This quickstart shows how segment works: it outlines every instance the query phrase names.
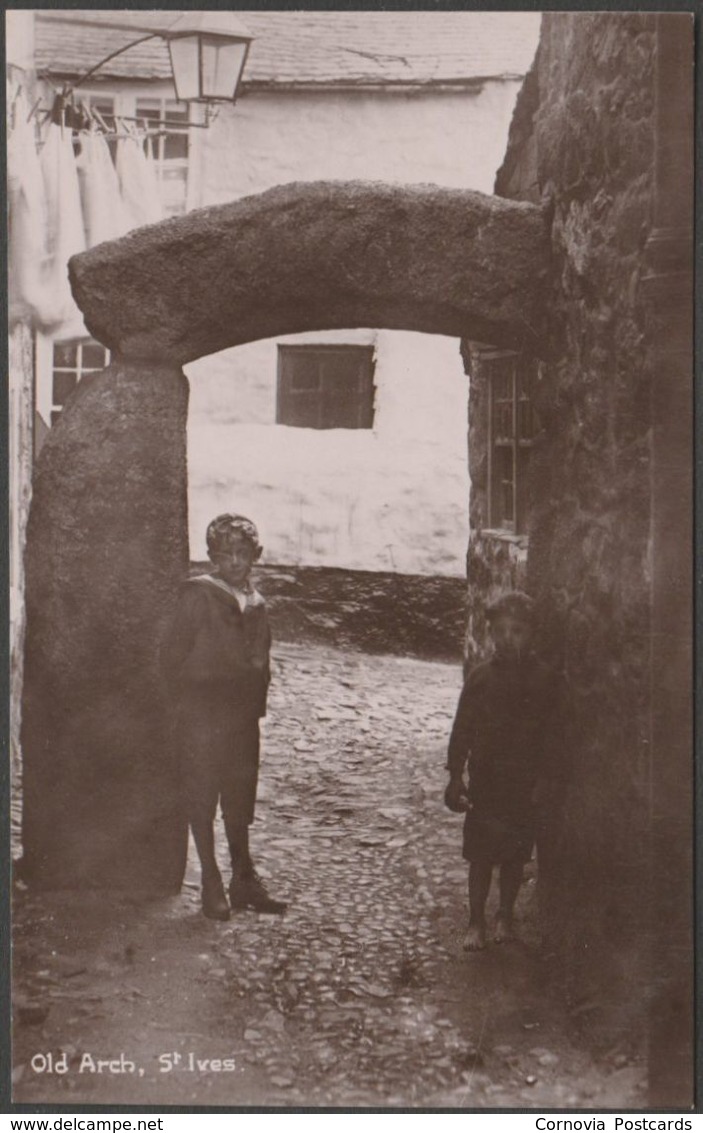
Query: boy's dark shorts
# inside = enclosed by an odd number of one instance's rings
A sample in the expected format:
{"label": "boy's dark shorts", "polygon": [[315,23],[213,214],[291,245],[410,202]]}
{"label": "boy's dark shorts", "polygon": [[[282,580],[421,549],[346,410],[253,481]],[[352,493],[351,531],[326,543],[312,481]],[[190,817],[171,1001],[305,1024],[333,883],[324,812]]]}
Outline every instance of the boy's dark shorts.
{"label": "boy's dark shorts", "polygon": [[179,754],[183,800],[189,818],[214,819],[219,801],[226,821],[230,820],[237,825],[250,825],[254,818],[259,762],[259,721],[257,717],[244,715],[232,702],[232,697],[217,687],[204,686],[196,691],[189,690],[180,697],[174,716],[174,738]]}
{"label": "boy's dark shorts", "polygon": [[466,813],[463,830],[463,856],[465,860],[496,864],[519,861],[526,862],[530,860],[535,839],[535,823],[532,815],[522,815],[517,818],[505,818],[478,812],[474,809]]}

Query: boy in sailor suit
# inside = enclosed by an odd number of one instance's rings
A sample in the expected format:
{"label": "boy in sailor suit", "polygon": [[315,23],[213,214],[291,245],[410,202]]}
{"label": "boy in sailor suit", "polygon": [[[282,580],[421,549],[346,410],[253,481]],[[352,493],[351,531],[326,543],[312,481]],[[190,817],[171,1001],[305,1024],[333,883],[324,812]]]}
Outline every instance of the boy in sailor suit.
{"label": "boy in sailor suit", "polygon": [[[283,913],[287,905],[271,898],[255,871],[249,852],[248,829],[254,818],[259,760],[259,720],[266,712],[271,637],[265,602],[250,581],[250,571],[263,552],[255,525],[246,517],[225,513],[211,521],[206,534],[208,553],[214,568],[211,573],[188,580],[183,587],[163,649],[162,662],[172,700],[174,735],[179,751],[184,804],[201,865],[203,913],[211,919],[228,920],[231,909],[250,908],[269,913]],[[214,824],[219,800],[233,866],[228,903],[215,855]]]}

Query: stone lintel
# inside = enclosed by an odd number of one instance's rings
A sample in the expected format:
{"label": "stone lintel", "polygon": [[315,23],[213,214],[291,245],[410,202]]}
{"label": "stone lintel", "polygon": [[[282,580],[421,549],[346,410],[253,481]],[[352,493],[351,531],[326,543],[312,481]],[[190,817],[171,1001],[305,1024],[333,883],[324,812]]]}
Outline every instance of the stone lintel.
{"label": "stone lintel", "polygon": [[225,205],[204,209],[139,230],[118,241],[102,244],[70,261],[72,289],[92,334],[122,356],[180,363],[251,341],[301,331],[367,326],[471,337],[514,348],[542,340],[549,271],[549,240],[543,212],[534,204],[430,185],[399,186],[359,182],[292,183]]}

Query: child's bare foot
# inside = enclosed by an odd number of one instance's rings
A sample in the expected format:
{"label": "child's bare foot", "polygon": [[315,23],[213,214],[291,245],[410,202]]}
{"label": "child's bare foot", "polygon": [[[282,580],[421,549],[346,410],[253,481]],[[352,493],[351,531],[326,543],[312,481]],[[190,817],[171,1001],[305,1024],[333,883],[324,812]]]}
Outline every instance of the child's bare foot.
{"label": "child's bare foot", "polygon": [[512,918],[503,913],[498,912],[495,919],[493,939],[497,943],[503,943],[512,939],[514,935],[513,928]]}
{"label": "child's bare foot", "polygon": [[485,925],[474,925],[469,927],[463,943],[463,949],[466,951],[473,951],[482,950],[486,945],[486,932]]}

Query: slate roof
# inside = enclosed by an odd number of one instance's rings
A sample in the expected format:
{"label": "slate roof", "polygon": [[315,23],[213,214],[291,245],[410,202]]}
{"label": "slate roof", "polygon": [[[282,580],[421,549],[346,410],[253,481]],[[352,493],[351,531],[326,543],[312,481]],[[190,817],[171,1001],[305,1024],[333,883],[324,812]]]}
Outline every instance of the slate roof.
{"label": "slate roof", "polygon": [[[338,85],[462,83],[491,78],[522,77],[530,67],[536,48],[539,30],[539,14],[530,12],[424,11],[236,11],[254,37],[244,77],[245,87],[318,84],[325,87]],[[36,69],[56,75],[75,75],[85,72],[94,63],[139,35],[103,26],[115,21],[165,28],[181,13],[177,11],[49,9],[36,11]],[[128,79],[168,79],[171,72],[165,42],[155,40],[131,49],[99,70],[99,77]]]}

